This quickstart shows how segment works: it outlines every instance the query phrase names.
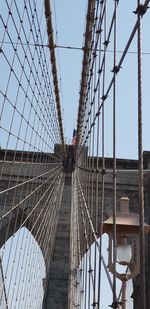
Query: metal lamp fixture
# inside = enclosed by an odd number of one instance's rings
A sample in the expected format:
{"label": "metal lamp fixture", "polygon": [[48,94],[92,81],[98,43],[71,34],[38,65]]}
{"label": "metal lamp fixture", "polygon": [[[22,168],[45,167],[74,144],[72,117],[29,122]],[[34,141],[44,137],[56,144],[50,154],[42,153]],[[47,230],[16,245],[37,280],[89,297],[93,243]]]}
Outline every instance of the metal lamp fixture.
{"label": "metal lamp fixture", "polygon": [[[132,279],[140,272],[139,255],[139,215],[135,213],[129,213],[129,201],[128,197],[122,197],[120,200],[120,211],[116,215],[116,242],[117,240],[116,249],[116,254],[117,258],[116,263],[121,265],[126,266],[129,271],[123,273],[119,273],[116,269],[116,277],[122,281],[122,308],[125,309],[125,302],[126,304],[125,294],[126,282],[131,279]],[[108,269],[112,274],[114,270],[113,263],[113,218],[111,215],[107,220],[103,222],[103,233],[107,233],[109,238],[108,253]],[[144,228],[145,233],[150,232],[150,226],[145,223]]]}

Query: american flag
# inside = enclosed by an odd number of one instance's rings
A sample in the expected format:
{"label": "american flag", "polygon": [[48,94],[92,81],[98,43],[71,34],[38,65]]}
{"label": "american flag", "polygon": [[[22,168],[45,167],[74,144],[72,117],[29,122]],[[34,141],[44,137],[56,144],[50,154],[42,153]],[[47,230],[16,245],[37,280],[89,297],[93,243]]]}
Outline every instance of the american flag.
{"label": "american flag", "polygon": [[72,145],[76,145],[77,134],[77,130],[74,129],[73,131],[72,144]]}

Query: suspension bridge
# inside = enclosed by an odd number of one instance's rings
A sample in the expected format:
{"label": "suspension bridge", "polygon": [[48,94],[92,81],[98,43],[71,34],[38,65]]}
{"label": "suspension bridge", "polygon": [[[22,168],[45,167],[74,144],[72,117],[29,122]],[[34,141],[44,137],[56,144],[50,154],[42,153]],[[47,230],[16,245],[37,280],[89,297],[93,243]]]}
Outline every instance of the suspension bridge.
{"label": "suspension bridge", "polygon": [[[143,113],[145,98],[145,78],[143,74],[143,57],[150,54],[141,46],[145,41],[145,34],[142,27],[145,20],[148,21],[150,1],[132,1],[132,11],[128,10],[131,6],[128,1],[86,0],[85,25],[82,46],[60,45],[55,36],[56,14],[55,1],[23,0],[1,0],[0,19],[0,65],[1,69],[0,90],[1,137],[0,142],[0,271],[0,308],[15,309],[41,309],[71,309],[75,308],[88,309],[123,308],[150,309],[150,239],[149,234],[150,212],[150,149],[143,149]],[[59,66],[57,53],[59,49],[82,52],[82,61],[79,96],[77,106],[77,118],[72,141],[67,145],[64,127]],[[124,110],[124,106],[120,104],[123,97],[132,97],[132,90],[128,86],[128,78],[134,89],[134,114],[132,105],[127,112],[128,117],[122,115],[121,122],[126,118],[124,135],[120,137],[127,148],[130,135],[134,129],[131,124],[136,122],[136,137],[132,142],[134,149],[136,140],[137,158],[118,158],[118,141],[120,132],[118,110]],[[131,14],[134,18],[130,28],[127,33],[120,30],[123,25],[128,29],[128,19]],[[149,64],[147,60],[144,70],[147,79],[149,75]],[[134,55],[134,60],[128,63],[128,55]],[[123,78],[124,88],[120,93],[120,84]],[[124,14],[124,21],[119,14],[122,7]],[[123,250],[122,260],[118,256],[119,250]],[[107,242],[107,248],[105,255],[103,247]],[[112,154],[107,153],[107,143]],[[126,255],[126,248],[129,252],[129,261]],[[127,70],[126,80],[122,75]],[[127,292],[130,283],[133,287]],[[109,241],[103,237],[108,234]]]}

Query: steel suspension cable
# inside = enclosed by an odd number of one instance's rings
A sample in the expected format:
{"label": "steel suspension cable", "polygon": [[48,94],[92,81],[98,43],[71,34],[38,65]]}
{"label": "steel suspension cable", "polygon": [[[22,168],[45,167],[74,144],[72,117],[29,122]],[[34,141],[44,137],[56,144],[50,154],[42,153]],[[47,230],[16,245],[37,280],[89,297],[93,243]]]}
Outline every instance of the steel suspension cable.
{"label": "steel suspension cable", "polygon": [[115,0],[114,3],[114,13],[115,11],[114,20],[114,66],[113,70],[114,74],[113,87],[113,303],[112,305],[114,309],[118,308],[118,306],[116,296],[116,263],[117,259],[116,252],[116,248],[117,244],[116,239],[116,72],[116,58],[117,38],[117,2],[119,2]]}
{"label": "steel suspension cable", "polygon": [[[105,196],[104,192],[105,186],[105,114],[104,110],[105,106],[103,104],[102,111],[102,133],[101,137],[102,149],[102,182],[101,205],[101,210],[100,217],[101,215],[100,224],[100,241],[99,260],[99,265],[98,284],[98,297],[97,301],[98,309],[100,308],[101,296],[101,273],[102,273],[101,269],[102,265],[101,265],[102,245],[102,236],[103,230],[104,204]],[[104,60],[103,71],[102,90],[102,97],[104,97],[105,91],[105,73],[106,50],[106,46],[105,44],[104,51]],[[104,4],[105,6],[104,26],[104,42],[106,42],[106,30],[107,22],[106,18],[107,16],[107,9],[106,4],[107,6],[106,0]],[[99,136],[99,123],[100,121],[98,116],[98,118],[98,138]],[[98,158],[97,160],[97,172],[99,167],[98,162]],[[98,146],[97,144],[97,159],[98,157]],[[99,108],[100,103],[100,99],[99,101],[98,108]],[[96,175],[97,175],[98,178],[98,172]],[[101,64],[100,62],[99,66]]]}
{"label": "steel suspension cable", "polygon": [[[18,4],[16,0],[10,2],[6,0],[3,4],[4,10],[0,15],[1,41],[0,54],[1,62],[5,72],[3,82],[1,85],[0,94],[2,103],[0,111],[1,115],[2,147],[0,154],[1,176],[2,184],[0,192],[1,210],[0,215],[1,219],[0,223],[1,243],[5,245],[1,248],[2,264],[4,268],[4,277],[6,285],[6,294],[8,305],[15,308],[38,308],[42,302],[42,278],[40,265],[38,264],[40,252],[35,239],[41,247],[46,266],[46,273],[48,276],[50,264],[60,202],[58,198],[58,189],[61,193],[63,188],[62,167],[62,153],[58,147],[55,148],[55,144],[60,144],[61,142],[59,123],[57,119],[57,112],[51,79],[51,66],[47,51],[42,48],[47,37],[47,28],[43,11],[43,5],[39,4],[36,0]],[[5,38],[9,43],[9,53],[4,43]],[[39,275],[41,284],[38,285],[36,279]],[[11,235],[9,241],[4,244]],[[31,237],[30,231],[35,238]],[[31,289],[32,285],[36,289]],[[46,282],[44,288],[46,288]]]}
{"label": "steel suspension cable", "polygon": [[[77,163],[79,180],[82,187],[82,192],[89,214],[89,223],[91,218],[95,232],[97,232],[97,228],[95,228],[95,223],[92,217],[94,204],[94,186],[96,186],[96,195],[98,195],[98,185],[101,184],[101,204],[97,215],[101,215],[102,220],[100,224],[100,219],[97,221],[100,225],[101,233],[102,235],[102,224],[104,217],[104,208],[107,214],[107,196],[104,202],[105,182],[105,172],[107,171],[111,178],[113,173],[113,179],[112,183],[113,187],[113,194],[112,198],[113,210],[112,208],[114,225],[113,232],[113,263],[114,267],[113,272],[113,300],[112,307],[117,309],[119,305],[116,293],[116,215],[117,199],[121,191],[117,187],[117,174],[120,180],[120,173],[124,173],[126,170],[118,172],[116,164],[116,122],[118,122],[118,118],[116,118],[116,111],[118,107],[116,105],[116,93],[117,91],[116,76],[119,77],[119,72],[122,65],[125,62],[126,56],[138,30],[139,24],[138,19],[135,23],[125,43],[125,46],[122,54],[118,62],[116,58],[117,52],[117,14],[119,1],[116,0],[114,4],[111,21],[110,21],[108,29],[105,33],[103,57],[100,62],[99,71],[96,75],[96,84],[94,78],[94,68],[97,64],[97,60],[95,60],[94,55],[103,49],[98,45],[103,35],[95,35],[91,34],[91,36],[95,41],[92,48],[93,55],[89,55],[89,60],[87,66],[83,69],[88,70],[86,74],[87,78],[86,83],[83,85],[82,110],[80,114],[80,124],[78,121],[78,136]],[[105,157],[104,138],[106,137],[106,133],[104,133],[105,122],[104,124],[105,115],[104,110],[106,103],[111,101],[110,96],[112,93],[113,109],[112,117],[113,119],[113,128],[112,141],[113,145],[112,149],[113,155],[113,166],[111,171],[105,167]],[[97,159],[97,165],[94,164],[97,158],[94,157],[93,148],[95,148],[95,139],[100,137],[100,132],[101,128],[99,127],[97,135],[95,138],[96,127],[97,127],[101,115],[102,117],[102,160],[101,162]],[[106,56],[108,45],[113,36],[113,49],[114,51],[112,68],[113,74],[108,81],[106,85],[107,70],[108,72]],[[104,28],[106,14],[104,2],[102,2],[103,6],[102,15],[99,19],[99,30],[103,27]],[[147,10],[149,1],[145,1],[140,7],[140,17],[143,17]],[[99,104],[96,105],[97,95],[100,95]],[[94,270],[95,272],[96,264],[96,256],[95,254]],[[101,86],[103,83],[104,87],[100,96]],[[95,307],[95,295],[93,295],[93,304]],[[89,233],[91,233],[89,225],[87,224]],[[92,94],[93,82],[94,84],[94,90]],[[82,161],[85,155],[85,162]],[[94,24],[92,30],[95,31]],[[107,121],[105,125],[109,125]],[[100,172],[102,174],[100,180]],[[100,298],[99,300],[99,307],[100,305]]]}
{"label": "steel suspension cable", "polygon": [[141,7],[140,0],[138,0],[137,3],[137,20],[138,24],[137,37],[138,67],[138,151],[139,173],[139,212],[140,234],[140,277],[141,301],[141,305],[143,309],[146,309],[145,278],[145,246],[144,225],[144,199],[143,178],[143,155],[142,136],[143,132],[142,119],[142,71],[141,50],[141,21],[142,15],[140,9]]}
{"label": "steel suspension cable", "polygon": [[[79,187],[81,191],[81,195],[84,203],[83,204],[85,208],[86,213],[89,223],[91,227],[92,232],[94,240],[95,240],[98,250],[99,248],[99,244],[97,240],[98,238],[97,234],[94,228],[90,214],[85,200],[83,192],[81,186],[81,184],[79,183]],[[105,262],[103,258],[103,256],[101,256],[102,261],[104,268],[106,272],[107,277],[109,281],[110,286],[113,290],[113,287],[109,273],[106,266]],[[79,179],[77,180],[79,181]]]}
{"label": "steel suspension cable", "polygon": [[49,0],[46,0],[44,1],[45,5],[45,14],[47,22],[47,29],[49,44],[50,52],[52,67],[53,80],[54,84],[56,101],[57,105],[57,109],[59,122],[60,132],[62,145],[63,147],[64,156],[66,156],[65,152],[66,154],[64,139],[63,127],[62,120],[61,109],[59,93],[58,83],[57,72],[56,63],[54,46],[53,31],[51,16],[52,12],[51,13],[51,8]]}

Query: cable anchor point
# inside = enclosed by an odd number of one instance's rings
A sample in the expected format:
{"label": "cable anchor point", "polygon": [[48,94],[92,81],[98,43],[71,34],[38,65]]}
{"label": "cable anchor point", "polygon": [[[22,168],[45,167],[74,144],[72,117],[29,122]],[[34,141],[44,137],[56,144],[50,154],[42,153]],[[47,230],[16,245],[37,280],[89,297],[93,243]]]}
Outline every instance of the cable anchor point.
{"label": "cable anchor point", "polygon": [[122,305],[122,302],[115,301],[117,302],[113,302],[110,306],[109,304],[109,307],[115,309],[119,309],[120,305]]}
{"label": "cable anchor point", "polygon": [[150,8],[149,6],[145,6],[144,4],[140,4],[136,7],[138,8],[134,11],[132,12],[135,14],[140,14],[138,15],[143,16],[146,12],[148,8]]}

